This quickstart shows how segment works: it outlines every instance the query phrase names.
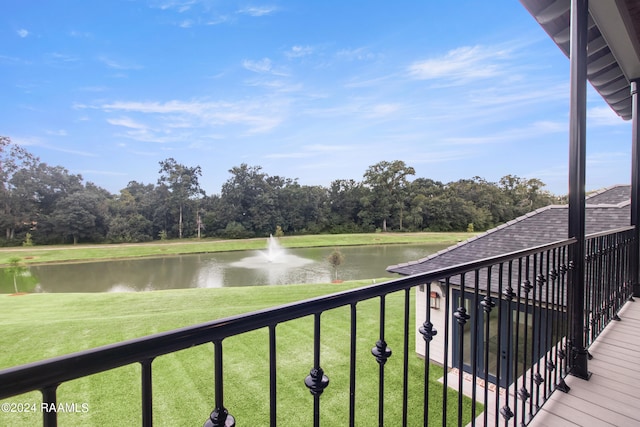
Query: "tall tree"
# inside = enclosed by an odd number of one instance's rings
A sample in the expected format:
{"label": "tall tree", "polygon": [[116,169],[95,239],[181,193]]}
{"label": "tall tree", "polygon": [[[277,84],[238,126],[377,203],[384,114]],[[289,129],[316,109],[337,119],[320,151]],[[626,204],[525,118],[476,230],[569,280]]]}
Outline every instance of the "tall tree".
{"label": "tall tree", "polygon": [[22,171],[34,169],[39,160],[21,147],[12,143],[9,137],[0,136],[0,213],[0,225],[5,231],[5,239],[12,240],[15,235],[15,229],[23,223],[28,222],[32,219],[28,213],[31,209],[31,203],[30,195],[21,195],[16,188],[21,182]]}
{"label": "tall tree", "polygon": [[56,229],[64,238],[71,237],[74,245],[77,244],[80,239],[97,240],[96,228],[100,228],[104,220],[102,216],[105,208],[103,203],[98,194],[91,189],[78,191],[60,199],[56,202],[56,206],[52,216]]}
{"label": "tall tree", "polygon": [[368,204],[370,208],[374,210],[375,214],[382,223],[382,230],[387,232],[387,222],[394,212],[399,213],[399,228],[402,230],[403,225],[404,203],[405,198],[403,193],[406,189],[408,182],[407,176],[415,175],[415,169],[406,165],[403,161],[397,160],[391,162],[383,161],[369,167],[364,175],[364,184],[371,189],[371,197]]}
{"label": "tall tree", "polygon": [[165,185],[171,193],[171,200],[178,205],[179,213],[179,218],[178,233],[180,239],[183,235],[183,215],[184,207],[191,198],[197,195],[205,195],[201,189],[199,183],[199,179],[201,176],[201,170],[200,166],[190,167],[177,163],[172,157],[158,163],[160,167],[159,173],[161,174],[157,184]]}
{"label": "tall tree", "polygon": [[244,163],[229,170],[232,175],[222,186],[221,196],[224,206],[224,215],[227,220],[227,227],[230,223],[234,226],[234,234],[238,232],[235,228],[239,228],[251,234],[256,232],[255,225],[269,224],[261,218],[266,214],[257,206],[271,203],[271,199],[267,195],[269,192],[269,185],[267,181],[268,175],[262,171],[261,166],[249,166]]}

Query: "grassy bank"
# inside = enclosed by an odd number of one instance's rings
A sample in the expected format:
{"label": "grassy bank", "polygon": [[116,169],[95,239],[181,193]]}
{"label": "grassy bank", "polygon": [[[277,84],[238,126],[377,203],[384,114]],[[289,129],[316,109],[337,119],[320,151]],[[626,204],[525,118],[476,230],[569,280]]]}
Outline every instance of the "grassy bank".
{"label": "grassy bank", "polygon": [[[195,289],[116,294],[34,294],[18,296],[0,295],[0,327],[3,332],[0,342],[0,369],[15,365],[224,317],[361,286],[371,281],[360,281],[340,284],[298,285],[245,288]],[[160,426],[182,426],[201,425],[214,407],[213,380],[213,347],[205,345],[160,357],[153,363],[154,401],[154,424]],[[132,365],[60,385],[58,402],[88,403],[87,413],[60,414],[60,426],[140,425],[140,367]],[[268,335],[265,329],[225,340],[225,404],[241,425],[256,426],[268,424]],[[278,425],[289,426],[310,425],[313,401],[303,382],[313,364],[312,345],[313,318],[305,318],[277,326],[278,368]],[[331,382],[321,398],[322,425],[343,425],[348,417],[349,380],[348,375],[350,309],[346,307],[324,313],[322,317],[322,349],[321,364]],[[377,425],[378,365],[370,353],[379,335],[379,304],[376,300],[362,302],[357,305],[357,425]],[[387,297],[385,337],[393,354],[385,366],[385,409],[388,425],[396,425],[400,416],[402,390],[403,294],[394,294]],[[422,425],[422,390],[424,361],[415,356],[413,322],[411,322],[409,358],[410,425]],[[440,385],[437,380],[442,374],[441,368],[432,368],[430,410],[435,424],[441,424]],[[40,414],[0,413],[0,425],[31,426],[40,424]],[[37,392],[9,400],[13,402],[41,402]],[[455,405],[455,394],[451,391],[450,403]]]}
{"label": "grassy bank", "polygon": [[[23,262],[31,264],[39,263],[74,262],[123,258],[131,258],[183,254],[262,249],[266,246],[265,237],[256,239],[226,240],[205,239],[199,240],[176,240],[135,244],[75,245],[41,246],[9,248],[0,248],[0,267],[8,265],[12,257],[19,257]],[[452,244],[471,237],[474,233],[371,233],[367,234],[337,234],[298,236],[284,236],[279,239],[282,246],[290,248],[311,247],[325,247],[359,245],[425,243]]]}

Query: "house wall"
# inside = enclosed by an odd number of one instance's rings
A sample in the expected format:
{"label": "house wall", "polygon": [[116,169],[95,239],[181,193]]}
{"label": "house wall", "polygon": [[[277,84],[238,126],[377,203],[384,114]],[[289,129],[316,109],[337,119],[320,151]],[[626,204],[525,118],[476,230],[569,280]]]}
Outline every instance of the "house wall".
{"label": "house wall", "polygon": [[[445,316],[445,296],[442,289],[437,282],[433,282],[430,288],[432,292],[438,292],[439,297],[440,309],[431,308],[430,316],[430,320],[434,327],[437,331],[437,335],[432,339],[430,347],[430,361],[444,365],[444,348],[445,338],[444,334],[446,321]],[[429,286],[425,285],[421,285],[416,288],[416,335],[415,339],[416,347],[416,351],[420,356],[425,357],[425,341],[419,330],[425,321],[426,317],[427,309],[429,309],[429,296],[428,292]],[[449,366],[451,366],[452,346],[451,336],[448,343],[449,347]]]}

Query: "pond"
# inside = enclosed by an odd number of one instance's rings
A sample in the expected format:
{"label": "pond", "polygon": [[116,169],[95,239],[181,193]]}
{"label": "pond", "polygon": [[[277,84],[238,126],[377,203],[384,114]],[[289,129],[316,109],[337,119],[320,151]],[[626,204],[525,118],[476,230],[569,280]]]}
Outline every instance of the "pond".
{"label": "pond", "polygon": [[[30,266],[30,277],[18,277],[17,287],[19,292],[134,292],[166,289],[269,285],[301,283],[326,283],[336,279],[343,280],[370,279],[397,276],[386,271],[387,266],[419,259],[443,249],[445,245],[428,245],[402,244],[390,245],[339,247],[345,258],[335,271],[328,259],[334,248],[279,249],[273,248],[262,251],[239,251],[111,261]],[[0,286],[0,293],[14,293],[13,279],[4,274]]]}

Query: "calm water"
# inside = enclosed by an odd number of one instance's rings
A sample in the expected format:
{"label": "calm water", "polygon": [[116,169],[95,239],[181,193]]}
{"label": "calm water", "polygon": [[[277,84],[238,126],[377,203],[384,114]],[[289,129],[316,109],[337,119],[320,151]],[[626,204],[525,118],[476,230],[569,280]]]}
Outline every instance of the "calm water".
{"label": "calm water", "polygon": [[[334,248],[309,248],[305,249],[289,249],[278,255],[271,261],[267,260],[266,251],[249,251],[188,255],[146,259],[36,266],[30,268],[32,276],[31,283],[19,283],[19,291],[38,292],[96,292],[141,291],[184,288],[205,288],[239,286],[272,285],[298,283],[323,283],[333,281],[335,273],[327,258]],[[338,269],[338,279],[345,280],[391,277],[397,277],[385,270],[387,266],[418,259],[442,249],[444,245],[382,245],[374,246],[340,247],[345,259]],[[1,284],[0,292],[13,292],[13,282]]]}

